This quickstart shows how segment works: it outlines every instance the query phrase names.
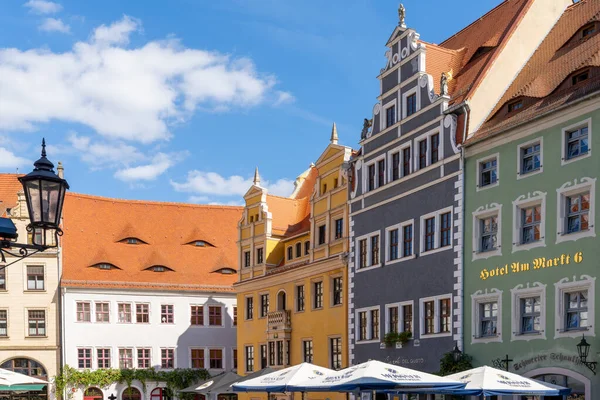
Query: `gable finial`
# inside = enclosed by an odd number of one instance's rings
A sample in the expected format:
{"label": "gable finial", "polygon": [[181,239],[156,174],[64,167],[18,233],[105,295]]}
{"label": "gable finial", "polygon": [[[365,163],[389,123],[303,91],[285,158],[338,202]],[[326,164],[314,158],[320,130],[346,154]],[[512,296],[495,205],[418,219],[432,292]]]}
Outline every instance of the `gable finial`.
{"label": "gable finial", "polygon": [[398,9],[399,26],[401,27],[405,27],[405,20],[406,12],[405,8],[401,2]]}
{"label": "gable finial", "polygon": [[332,128],[331,136],[330,139],[330,143],[333,144],[337,144],[338,142],[338,134],[336,124],[334,121]]}
{"label": "gable finial", "polygon": [[256,186],[260,186],[260,177],[258,169],[256,166],[253,180],[253,184]]}

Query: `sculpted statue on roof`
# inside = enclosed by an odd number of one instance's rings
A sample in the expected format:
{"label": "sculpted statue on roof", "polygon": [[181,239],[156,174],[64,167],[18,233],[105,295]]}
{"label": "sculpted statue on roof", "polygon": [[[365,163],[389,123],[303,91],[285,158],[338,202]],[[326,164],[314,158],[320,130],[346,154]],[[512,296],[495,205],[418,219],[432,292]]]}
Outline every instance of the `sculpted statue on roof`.
{"label": "sculpted statue on roof", "polygon": [[398,9],[399,24],[400,26],[404,26],[405,24],[405,18],[406,12],[405,8],[401,2]]}

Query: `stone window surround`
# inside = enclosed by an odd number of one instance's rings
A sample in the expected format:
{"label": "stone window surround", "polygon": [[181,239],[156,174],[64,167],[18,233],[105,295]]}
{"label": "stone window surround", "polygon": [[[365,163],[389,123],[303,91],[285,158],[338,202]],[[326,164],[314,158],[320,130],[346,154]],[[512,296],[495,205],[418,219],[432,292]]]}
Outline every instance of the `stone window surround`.
{"label": "stone window surround", "polygon": [[[386,179],[388,174],[387,170],[389,169],[386,160],[386,153],[383,154],[364,162],[362,167],[363,171],[362,176],[362,192],[363,194],[371,192],[382,187],[387,183]],[[375,187],[369,191],[368,185],[369,175],[368,171],[370,165],[374,165],[375,171]],[[378,174],[377,163],[383,160],[384,162],[384,183],[378,182]]]}
{"label": "stone window surround", "polygon": [[[547,192],[535,191],[534,192],[519,196],[519,197],[512,202],[513,206],[512,253],[520,251],[524,251],[539,247],[546,247],[546,202]],[[522,209],[536,205],[541,205],[540,240],[535,242],[525,244],[521,244]]]}
{"label": "stone window surround", "polygon": [[[355,344],[379,343],[384,339],[381,336],[381,326],[382,322],[381,307],[379,306],[373,306],[369,307],[365,307],[361,308],[355,310]],[[379,325],[380,337],[376,339],[371,338],[372,329],[371,328],[372,321],[371,320],[371,311],[379,309]],[[359,314],[362,312],[366,312],[366,321],[367,326],[366,333],[367,339],[363,340],[360,340],[360,319]]]}
{"label": "stone window surround", "polygon": [[[419,329],[420,335],[419,339],[439,338],[440,337],[452,336],[453,332],[453,323],[454,316],[453,307],[453,295],[450,293],[446,294],[428,297],[419,299]],[[440,328],[440,311],[439,302],[444,299],[450,299],[450,314],[451,320],[449,332],[439,332]],[[434,331],[437,333],[429,334],[425,334],[425,310],[424,303],[430,301],[434,301]],[[414,307],[413,309],[413,320],[414,318]]]}
{"label": "stone window surround", "polygon": [[399,153],[399,179],[401,179],[408,175],[402,175],[403,157],[403,150],[410,148],[411,158],[409,165],[409,175],[413,173],[415,171],[414,166],[414,155],[412,145],[412,140],[407,140],[400,145],[392,149],[387,152],[387,163],[386,167],[387,171],[387,181],[392,183],[393,179],[392,175],[393,171],[393,153]]}
{"label": "stone window surround", "polygon": [[415,87],[403,93],[402,94],[402,119],[408,118],[407,113],[407,98],[411,95],[416,94],[416,107],[415,111],[411,116],[415,115],[416,113],[420,111],[421,107],[421,98],[420,87],[417,79]]}
{"label": "stone window surround", "polygon": [[[478,208],[472,213],[473,218],[472,221],[473,230],[472,245],[472,261],[486,259],[496,256],[502,256],[502,222],[501,224],[502,216],[502,204],[494,203],[489,204]],[[497,233],[497,245],[496,250],[482,252],[479,250],[481,225],[480,224],[481,219],[489,217],[495,215],[497,216],[497,222],[498,226]]]}
{"label": "stone window surround", "polygon": [[[398,115],[399,117],[398,112],[399,109],[397,105],[397,98],[394,98],[394,99],[388,102],[382,106],[382,109],[380,123],[381,131],[395,125],[399,120]],[[387,125],[387,110],[391,107],[395,107],[395,120],[393,124],[391,125]]]}
{"label": "stone window surround", "polygon": [[[575,241],[587,237],[595,237],[595,183],[597,178],[583,177],[569,182],[564,183],[561,187],[557,189],[557,210],[556,214],[557,218],[557,226],[556,244],[568,241]],[[566,197],[577,194],[582,193],[588,191],[590,192],[589,209],[589,229],[586,231],[582,231],[574,233],[566,234],[562,232],[566,226],[565,222],[566,212]]]}
{"label": "stone window surround", "polygon": [[[454,207],[450,206],[421,216],[420,219],[419,245],[420,243],[419,252],[420,256],[424,256],[436,253],[441,251],[453,249],[454,233]],[[441,235],[441,225],[440,216],[448,212],[451,214],[450,245],[442,247],[440,247]],[[425,251],[425,220],[435,216],[434,239],[434,249]],[[415,235],[414,228],[413,229],[413,239]],[[415,253],[415,249],[413,245],[413,253]]]}
{"label": "stone window surround", "polygon": [[[543,137],[540,136],[531,140],[522,143],[517,146],[517,180],[524,179],[528,177],[533,176],[539,174],[543,172],[543,153],[544,149],[543,142]],[[540,167],[538,170],[523,174],[522,171],[522,149],[539,142],[540,148]]]}
{"label": "stone window surround", "polygon": [[[477,192],[499,186],[500,180],[500,153],[495,153],[484,157],[477,159],[476,164],[476,190]],[[482,187],[480,187],[481,179],[481,163],[492,160],[496,158],[496,182],[492,184]]]}
{"label": "stone window surround", "polygon": [[554,284],[555,288],[555,332],[554,339],[561,338],[578,338],[584,334],[588,336],[595,337],[595,310],[590,310],[593,312],[588,312],[588,327],[592,327],[592,329],[583,329],[568,331],[564,330],[565,324],[565,312],[564,295],[570,292],[584,290],[588,290],[588,303],[595,307],[595,291],[596,277],[592,277],[588,275],[581,275],[578,281],[574,275],[571,282],[568,277],[563,278],[558,282]]}
{"label": "stone window surround", "polygon": [[[417,137],[413,138],[413,144],[412,148],[415,151],[411,151],[412,162],[411,171],[416,171],[427,168],[431,166],[431,152],[432,148],[431,143],[431,137],[437,134],[439,135],[438,158],[438,163],[444,159],[444,139],[443,135],[440,131],[439,127],[426,132],[422,134]],[[426,162],[426,166],[422,168],[419,168],[419,143],[423,141],[423,140],[427,140]]]}
{"label": "stone window surround", "polygon": [[[547,313],[546,298],[546,289],[547,285],[539,282],[534,282],[531,284],[526,282],[526,286],[519,284],[510,290],[511,294],[512,309],[511,316],[511,341],[527,341],[540,339],[542,340],[546,340],[546,317]],[[540,332],[536,333],[521,333],[521,299],[535,296],[539,296],[541,309],[540,314]]]}
{"label": "stone window surround", "polygon": [[[362,272],[373,269],[381,267],[381,263],[382,259],[381,254],[382,243],[381,232],[377,230],[361,236],[355,239],[355,272]],[[375,265],[368,265],[370,259],[371,249],[371,237],[379,235],[379,263]],[[360,268],[360,240],[367,239],[367,264],[364,268]]]}
{"label": "stone window surround", "polygon": [[[411,219],[385,228],[385,265],[389,265],[409,260],[416,258],[415,254],[415,228],[414,219]],[[412,255],[407,257],[402,256],[403,252],[404,238],[404,227],[408,226],[412,224]],[[398,232],[398,258],[394,260],[390,260],[390,244],[389,233],[397,228]],[[381,238],[380,240],[380,248],[381,246]]]}
{"label": "stone window surround", "polygon": [[[488,289],[483,292],[479,290],[471,295],[472,315],[472,322],[471,320],[472,331],[471,344],[480,343],[502,342],[502,297],[503,291],[493,288],[488,291]],[[498,305],[498,309],[497,313],[498,317],[496,322],[497,332],[496,336],[480,337],[480,304],[486,303],[496,301]]]}
{"label": "stone window surround", "polygon": [[[566,127],[562,128],[561,135],[561,167],[571,163],[590,157],[592,153],[592,122],[591,117]],[[588,130],[588,151],[586,155],[580,156],[567,160],[566,157],[566,136],[568,131],[572,131],[586,126],[587,124]]]}
{"label": "stone window surround", "polygon": [[[397,332],[403,332],[405,327],[403,325],[403,307],[408,305],[412,306],[413,313],[412,315],[411,324],[414,328],[414,300],[409,300],[411,301],[406,301],[393,303],[385,304],[385,315],[383,319],[385,326],[384,332],[386,334],[390,332],[389,327],[389,320],[388,322],[389,314],[389,309],[394,307],[398,307],[398,319]],[[381,315],[379,320],[382,320]]]}

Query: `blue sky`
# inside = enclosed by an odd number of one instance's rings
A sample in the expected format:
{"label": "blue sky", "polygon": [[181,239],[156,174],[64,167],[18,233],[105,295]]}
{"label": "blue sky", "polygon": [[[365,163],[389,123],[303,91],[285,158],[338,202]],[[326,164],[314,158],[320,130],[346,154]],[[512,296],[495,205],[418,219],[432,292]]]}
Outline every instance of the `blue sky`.
{"label": "blue sky", "polygon": [[[246,0],[92,1],[0,0],[0,154],[0,172],[30,172],[31,162],[37,158],[42,136],[47,139],[50,160],[63,162],[67,179],[75,192],[121,198],[204,203],[239,204],[243,193],[248,189],[255,166],[259,167],[264,184],[275,194],[289,195],[295,178],[316,160],[328,143],[332,123],[336,121],[341,143],[356,148],[364,117],[370,117],[379,86],[375,76],[384,65],[385,42],[397,23],[398,2],[387,0],[301,0]],[[423,40],[438,43],[497,5],[501,0],[461,0],[461,7],[450,7],[438,0],[405,0],[407,26],[417,30]]]}

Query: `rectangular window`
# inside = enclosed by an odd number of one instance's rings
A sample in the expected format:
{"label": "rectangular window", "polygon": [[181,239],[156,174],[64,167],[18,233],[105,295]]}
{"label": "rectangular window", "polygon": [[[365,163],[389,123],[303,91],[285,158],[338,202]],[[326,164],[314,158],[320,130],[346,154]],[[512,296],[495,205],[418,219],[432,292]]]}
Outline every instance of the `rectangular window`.
{"label": "rectangular window", "polygon": [[565,159],[570,160],[587,154],[589,150],[588,135],[588,124],[578,129],[569,131],[566,132],[566,150]]}
{"label": "rectangular window", "polygon": [[170,369],[174,368],[174,349],[170,348],[161,348],[161,368],[166,369]]}
{"label": "rectangular window", "polygon": [[335,239],[341,239],[343,236],[343,219],[341,218],[335,220]]}
{"label": "rectangular window", "polygon": [[335,277],[337,278],[333,278],[333,305],[338,305],[342,304],[343,298],[343,284],[342,277]]}
{"label": "rectangular window", "polygon": [[396,120],[396,108],[395,106],[391,106],[386,109],[386,128],[391,126],[395,124]]}
{"label": "rectangular window", "polygon": [[27,266],[27,290],[45,290],[44,279],[44,266]]}
{"label": "rectangular window", "polygon": [[370,260],[370,264],[371,266],[380,264],[379,263],[379,235],[375,235],[370,238],[371,243]]}
{"label": "rectangular window", "polygon": [[371,325],[371,327],[370,338],[374,340],[379,338],[380,325],[379,322],[379,311],[380,310],[376,309],[370,311]]}
{"label": "rectangular window", "polygon": [[233,326],[237,326],[237,306],[233,306]]}
{"label": "rectangular window", "polygon": [[520,174],[522,175],[530,173],[536,171],[540,170],[541,166],[541,142],[537,142],[520,148],[521,160],[521,169]]}
{"label": "rectangular window", "polygon": [[277,365],[284,365],[284,356],[283,341],[278,341],[276,342],[277,350]]}
{"label": "rectangular window", "polygon": [[325,244],[326,240],[326,227],[325,225],[321,225],[318,229],[318,244],[321,245]]}
{"label": "rectangular window", "polygon": [[245,251],[244,254],[244,267],[250,267],[251,261],[251,256],[250,251]]}
{"label": "rectangular window", "polygon": [[161,305],[161,323],[166,324],[170,324],[174,323],[174,310],[173,305]]}
{"label": "rectangular window", "polygon": [[313,284],[314,300],[314,307],[315,309],[319,309],[323,307],[323,282],[314,282]]}
{"label": "rectangular window", "polygon": [[8,311],[6,310],[0,310],[0,337],[7,337],[8,335]]}
{"label": "rectangular window", "polygon": [[451,220],[451,212],[446,212],[448,213],[441,214],[440,218],[441,222],[440,239],[440,247],[451,246],[451,231],[452,227]]}
{"label": "rectangular window", "polygon": [[246,319],[248,320],[252,320],[253,318],[253,297],[247,297],[246,300]]}
{"label": "rectangular window", "polygon": [[566,197],[566,203],[567,207],[566,216],[566,229],[567,233],[573,233],[589,230],[589,220],[590,198],[589,192],[586,192]]}
{"label": "rectangular window", "polygon": [[261,304],[260,309],[260,316],[261,318],[266,317],[269,311],[269,295],[267,294],[262,294],[260,297]]}
{"label": "rectangular window", "polygon": [[526,244],[535,242],[541,240],[540,228],[541,222],[541,204],[521,209],[521,244]]}
{"label": "rectangular window", "polygon": [[88,302],[78,302],[76,303],[77,311],[77,322],[91,322],[91,304]]}
{"label": "rectangular window", "polygon": [[151,367],[151,349],[149,348],[138,348],[137,351],[137,362],[138,368],[146,369]]}
{"label": "rectangular window", "polygon": [[222,326],[222,307],[220,306],[210,306],[208,307],[209,311],[209,325],[212,326]]}
{"label": "rectangular window", "polygon": [[413,307],[412,304],[410,304],[402,306],[403,318],[403,330],[407,332],[412,332],[413,311]]}
{"label": "rectangular window", "polygon": [[275,354],[276,356],[275,349],[275,342],[269,342],[269,366],[273,366],[276,365],[275,362]]}
{"label": "rectangular window", "polygon": [[296,242],[295,248],[296,258],[301,257],[302,255],[302,243],[298,242],[297,244]]}
{"label": "rectangular window", "polygon": [[433,250],[435,247],[435,217],[431,217],[433,218],[427,218],[425,221],[425,251]]}
{"label": "rectangular window", "polygon": [[479,186],[484,187],[495,184],[497,181],[497,162],[496,158],[493,158],[480,163],[479,166]]}
{"label": "rectangular window", "polygon": [[233,369],[236,370],[237,370],[238,366],[238,353],[237,348],[234,348],[233,351]]}
{"label": "rectangular window", "polygon": [[287,258],[288,260],[292,260],[293,258],[293,249],[291,246],[287,248]]}
{"label": "rectangular window", "polygon": [[132,321],[131,308],[131,304],[129,303],[118,303],[118,322],[121,323],[131,323]]}
{"label": "rectangular window", "polygon": [[413,241],[412,224],[403,227],[403,257],[407,257],[412,255]]}
{"label": "rectangular window", "polygon": [[566,325],[565,330],[569,331],[572,330],[578,330],[587,329],[588,325],[588,290],[582,290],[565,294],[565,319]]}
{"label": "rectangular window", "polygon": [[304,340],[303,342],[302,340],[303,352],[303,361],[309,363],[313,363],[313,344],[312,340]]}
{"label": "rectangular window", "polygon": [[450,300],[451,299],[448,298],[439,300],[439,307],[440,311],[439,322],[439,331],[442,333],[450,332],[451,326],[451,305]]}
{"label": "rectangular window", "polygon": [[330,365],[331,369],[338,370],[342,369],[342,347],[341,338],[330,338],[330,352],[331,356]]}
{"label": "rectangular window", "polygon": [[396,152],[392,154],[392,167],[391,165],[392,171],[392,178],[391,176],[392,181],[398,180],[400,177],[400,152]]}
{"label": "rectangular window", "polygon": [[521,334],[537,333],[540,332],[541,304],[539,295],[535,297],[531,297],[525,298],[520,299],[521,322],[520,329]]}
{"label": "rectangular window", "polygon": [[205,364],[204,349],[191,349],[191,367],[197,369],[201,369],[205,368]]}
{"label": "rectangular window", "polygon": [[88,348],[78,348],[78,368],[81,369],[91,369],[92,363],[92,349]]}
{"label": "rectangular window", "polygon": [[28,336],[46,336],[46,331],[45,310],[28,310]]}
{"label": "rectangular window", "polygon": [[97,365],[99,369],[106,369],[111,368],[111,349],[107,348],[101,348],[97,349]]}
{"label": "rectangular window", "polygon": [[411,153],[411,149],[412,148],[408,147],[402,150],[402,160],[403,158],[402,165],[402,176],[408,176],[410,173]]}
{"label": "rectangular window", "polygon": [[365,268],[367,265],[367,239],[363,239],[359,241],[359,269],[361,268]]}
{"label": "rectangular window", "polygon": [[307,240],[304,244],[304,254],[305,256],[309,254],[310,246],[310,242],[308,241]]}
{"label": "rectangular window", "polygon": [[480,310],[480,337],[485,337],[496,336],[497,332],[498,303],[496,301],[492,302],[483,303],[479,304]]}
{"label": "rectangular window", "polygon": [[409,116],[413,114],[417,111],[416,93],[407,96],[406,101],[406,116]]}
{"label": "rectangular window", "polygon": [[297,286],[296,287],[296,311],[304,311],[305,309],[305,286],[303,285],[299,285]]}
{"label": "rectangular window", "polygon": [[436,133],[430,137],[431,146],[430,161],[430,165],[435,163],[438,162],[439,158],[439,134]]}
{"label": "rectangular window", "polygon": [[389,258],[390,260],[394,260],[398,259],[398,248],[399,242],[398,244],[399,239],[398,234],[398,229],[394,229],[390,231],[389,232]]}
{"label": "rectangular window", "polygon": [[434,305],[435,307],[434,301],[428,301],[424,303],[425,319],[425,334],[431,334],[435,333],[435,314]]}
{"label": "rectangular window", "polygon": [[376,183],[375,178],[376,180],[376,175],[375,164],[372,164],[368,166],[368,184],[367,191],[371,191],[375,189],[376,187]]}
{"label": "rectangular window", "polygon": [[264,259],[264,252],[263,248],[258,248],[257,251],[256,249],[257,265],[259,265],[263,263]]}
{"label": "rectangular window", "polygon": [[0,290],[4,291],[5,289],[6,291],[6,267],[2,268],[0,268]]}
{"label": "rectangular window", "polygon": [[358,340],[367,340],[367,313],[366,311],[362,311],[360,312],[359,313],[359,336]]}
{"label": "rectangular window", "polygon": [[388,307],[388,332],[393,332],[398,333],[398,322],[399,324],[398,316],[399,318],[398,311],[398,306]]}
{"label": "rectangular window", "polygon": [[191,319],[190,324],[193,325],[200,326],[204,325],[204,307],[195,305],[191,307]]}
{"label": "rectangular window", "polygon": [[268,367],[267,358],[267,346],[266,344],[262,344],[260,345],[261,369],[267,368]]}
{"label": "rectangular window", "polygon": [[136,322],[139,323],[149,323],[149,304],[145,303],[137,303],[136,306]]}
{"label": "rectangular window", "polygon": [[427,139],[423,140],[418,143],[419,155],[419,169],[425,168],[427,165]]}
{"label": "rectangular window", "polygon": [[132,369],[133,367],[133,350],[130,348],[120,348],[118,349],[119,353],[119,368],[122,369]]}
{"label": "rectangular window", "polygon": [[497,246],[497,235],[498,231],[497,216],[492,216],[480,219],[480,247],[479,251],[484,252],[496,250]]}
{"label": "rectangular window", "polygon": [[96,304],[95,302],[96,314],[96,322],[99,322],[106,323],[110,322],[110,314],[109,303],[107,302],[97,302]]}
{"label": "rectangular window", "polygon": [[508,104],[508,112],[516,111],[517,110],[523,108],[523,100],[518,100]]}
{"label": "rectangular window", "polygon": [[245,360],[246,372],[253,372],[254,370],[254,347],[252,346],[245,346]]}
{"label": "rectangular window", "polygon": [[382,187],[385,183],[385,160],[381,160],[377,162],[378,177],[377,178],[377,187]]}

